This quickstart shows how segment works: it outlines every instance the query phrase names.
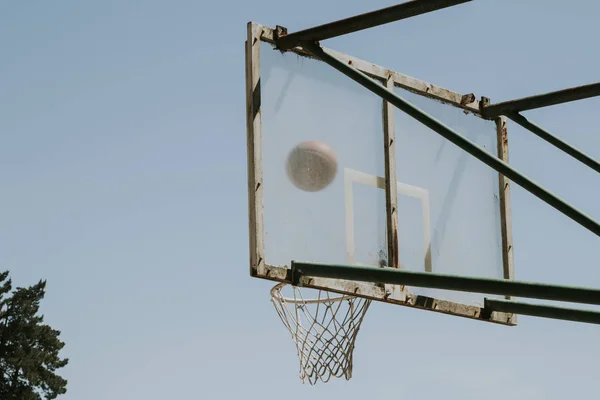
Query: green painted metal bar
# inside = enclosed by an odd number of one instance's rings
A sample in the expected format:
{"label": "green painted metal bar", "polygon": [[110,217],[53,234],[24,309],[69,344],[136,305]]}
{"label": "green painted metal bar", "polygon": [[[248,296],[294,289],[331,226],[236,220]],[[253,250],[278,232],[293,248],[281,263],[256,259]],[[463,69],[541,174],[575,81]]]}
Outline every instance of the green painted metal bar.
{"label": "green painted metal bar", "polygon": [[303,42],[302,47],[316,57],[355,81],[428,127],[514,182],[600,237],[600,223],[596,221],[586,214],[582,212],[522,174],[502,160],[484,150],[447,126],[413,105],[365,74],[328,53],[317,44],[312,42]]}
{"label": "green painted metal bar", "polygon": [[504,102],[484,106],[481,111],[482,115],[487,118],[494,118],[501,115],[505,115],[510,112],[517,112],[530,110],[594,97],[600,95],[600,82],[589,84],[556,91]]}
{"label": "green painted metal bar", "polygon": [[391,284],[479,293],[559,301],[600,305],[600,289],[574,287],[498,279],[482,278],[408,271],[399,269],[314,263],[292,261],[290,276],[291,283],[299,287],[302,277],[318,277],[384,284]]}
{"label": "green painted metal bar", "polygon": [[528,303],[503,300],[485,299],[484,305],[484,309],[489,312],[493,311],[532,316],[537,317],[570,321],[595,324],[600,324],[600,312],[591,310],[585,310],[545,305],[533,304]]}
{"label": "green painted metal bar", "polygon": [[516,111],[515,113],[507,113],[506,116],[524,128],[535,134],[539,137],[558,148],[589,167],[600,173],[600,162],[597,161],[584,153],[580,150],[570,145],[539,126],[529,121],[526,117]]}
{"label": "green painted metal bar", "polygon": [[473,0],[412,0],[396,5],[325,24],[289,34],[280,37],[277,41],[276,45],[279,50],[288,50],[295,47],[302,41],[319,41],[347,34],[381,25],[427,13],[460,4],[472,1]]}

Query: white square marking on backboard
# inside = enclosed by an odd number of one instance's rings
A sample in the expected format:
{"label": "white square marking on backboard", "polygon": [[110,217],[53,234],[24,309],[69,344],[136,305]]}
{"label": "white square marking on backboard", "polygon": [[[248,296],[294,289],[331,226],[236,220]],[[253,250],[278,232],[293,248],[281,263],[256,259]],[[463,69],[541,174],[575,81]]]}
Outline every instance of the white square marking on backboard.
{"label": "white square marking on backboard", "polygon": [[[346,238],[347,260],[348,264],[355,264],[354,212],[353,189],[353,184],[356,183],[385,190],[385,178],[347,168],[344,168],[344,175],[345,211],[346,219]],[[397,187],[398,195],[412,197],[420,200],[422,213],[423,234],[425,269],[428,273],[432,271],[431,258],[430,216],[429,211],[429,196],[427,190],[419,187],[397,182]]]}

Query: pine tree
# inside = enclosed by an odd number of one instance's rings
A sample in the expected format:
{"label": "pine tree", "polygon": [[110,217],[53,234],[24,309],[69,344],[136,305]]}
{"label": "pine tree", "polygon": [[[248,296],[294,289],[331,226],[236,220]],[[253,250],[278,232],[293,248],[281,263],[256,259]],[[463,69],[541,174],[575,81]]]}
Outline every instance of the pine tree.
{"label": "pine tree", "polygon": [[41,281],[34,285],[26,288],[17,288],[12,292],[12,284],[8,272],[2,272],[0,276],[0,400],[31,400],[54,399],[66,392],[67,381],[55,373],[67,364],[69,359],[60,359],[59,352],[65,345],[59,338],[60,332],[43,323],[43,316],[38,314],[40,301],[44,298],[46,285],[46,281]]}

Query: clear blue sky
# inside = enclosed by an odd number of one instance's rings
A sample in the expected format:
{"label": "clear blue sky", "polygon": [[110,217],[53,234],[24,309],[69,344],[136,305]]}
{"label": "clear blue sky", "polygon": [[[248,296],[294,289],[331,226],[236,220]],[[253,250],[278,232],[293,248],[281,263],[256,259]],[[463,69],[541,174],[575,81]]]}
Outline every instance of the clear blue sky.
{"label": "clear blue sky", "polygon": [[[597,361],[600,356],[599,327],[523,317],[514,329],[378,304],[371,309],[359,337],[353,380],[312,387],[299,384],[295,348],[269,303],[269,284],[248,277],[244,57],[246,22],[286,25],[291,31],[395,3],[391,1],[345,2],[306,0],[300,5],[278,1],[228,2],[107,0],[102,2],[1,2],[0,10],[0,268],[11,270],[15,285],[27,285],[45,277],[49,289],[42,308],[48,323],[61,330],[70,364],[63,372],[70,384],[66,399],[238,399],[242,397],[273,399],[331,398],[364,399],[371,397],[435,399],[559,399],[596,394]],[[596,81],[600,67],[596,2],[482,0],[466,5],[327,42],[327,46],[460,92],[472,92],[499,101]],[[600,287],[598,238],[514,185],[513,212],[517,278]],[[600,220],[600,177],[511,123],[511,163]],[[528,113],[537,122],[600,159],[600,136],[596,117],[600,102],[595,99]]]}

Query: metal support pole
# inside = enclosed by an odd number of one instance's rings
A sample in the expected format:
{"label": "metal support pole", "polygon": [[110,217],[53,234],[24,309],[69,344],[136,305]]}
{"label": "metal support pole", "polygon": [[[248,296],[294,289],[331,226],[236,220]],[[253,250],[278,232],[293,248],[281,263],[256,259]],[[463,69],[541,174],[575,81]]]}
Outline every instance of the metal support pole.
{"label": "metal support pole", "polygon": [[301,285],[303,277],[317,277],[386,284],[392,284],[448,290],[530,298],[600,305],[600,289],[574,287],[487,278],[465,277],[461,276],[409,271],[398,269],[343,265],[323,264],[292,261],[291,268],[291,283],[297,286]]}
{"label": "metal support pole", "polygon": [[512,113],[507,113],[506,116],[524,128],[530,131],[549,143],[553,145],[589,167],[600,173],[600,163],[578,149],[573,147],[559,138],[537,125],[531,122],[524,116],[516,112]]}
{"label": "metal support pole", "polygon": [[540,108],[593,97],[600,96],[600,82],[566,89],[519,99],[493,104],[481,107],[482,116],[486,118],[494,118],[501,115],[506,115],[511,112],[518,112]]}
{"label": "metal support pole", "polygon": [[490,154],[458,133],[410,103],[405,100],[352,66],[347,64],[328,53],[317,44],[310,42],[304,42],[302,47],[316,57],[355,81],[428,127],[495,170],[513,181],[551,206],[597,235],[600,236],[600,223],[596,221],[586,214],[582,212],[522,174],[505,162]]}
{"label": "metal support pole", "polygon": [[489,299],[485,299],[484,309],[490,312],[492,311],[510,313],[544,318],[557,319],[585,323],[600,324],[600,312],[591,310],[584,310],[553,306],[533,304],[527,303],[502,300]]}
{"label": "metal support pole", "polygon": [[472,1],[473,0],[412,0],[393,6],[340,20],[282,36],[276,41],[276,47],[281,50],[288,50],[297,46],[303,41],[319,41],[366,29],[377,26],[423,14],[456,5]]}

